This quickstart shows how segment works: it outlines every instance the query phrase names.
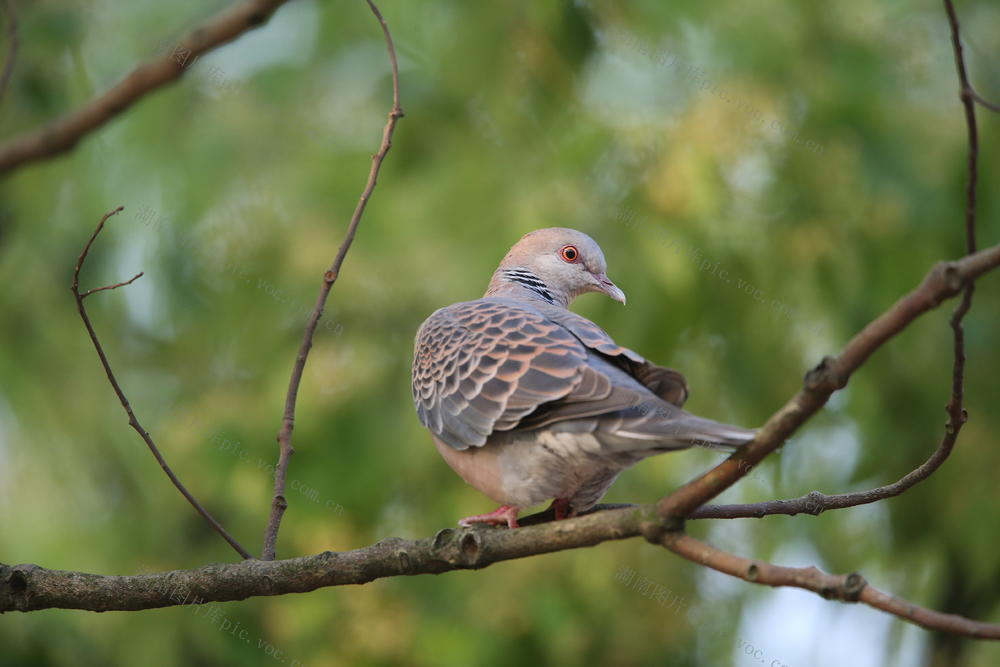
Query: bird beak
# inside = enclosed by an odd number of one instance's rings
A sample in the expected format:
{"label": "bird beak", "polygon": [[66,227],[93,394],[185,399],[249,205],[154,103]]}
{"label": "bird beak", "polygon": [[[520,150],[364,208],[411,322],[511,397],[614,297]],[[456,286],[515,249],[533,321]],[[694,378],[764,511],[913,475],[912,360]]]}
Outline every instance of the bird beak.
{"label": "bird beak", "polygon": [[623,291],[614,284],[608,277],[606,273],[597,273],[593,275],[597,283],[597,290],[605,294],[615,301],[624,305],[626,302],[626,297]]}

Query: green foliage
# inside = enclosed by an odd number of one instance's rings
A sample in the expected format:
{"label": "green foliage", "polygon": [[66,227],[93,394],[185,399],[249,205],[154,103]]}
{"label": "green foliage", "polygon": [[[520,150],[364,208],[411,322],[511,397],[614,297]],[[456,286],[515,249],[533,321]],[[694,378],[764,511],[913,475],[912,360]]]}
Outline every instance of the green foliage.
{"label": "green foliage", "polygon": [[[404,117],[352,251],[332,294],[302,385],[279,557],[362,546],[391,535],[422,537],[491,505],[443,464],[414,416],[408,387],[413,334],[434,308],[479,296],[499,258],[520,235],[542,225],[579,227],[601,242],[628,307],[588,295],[575,308],[648,358],[683,369],[692,385],[691,411],[724,421],[759,425],[799,387],[803,373],[918,282],[932,262],[961,255],[967,141],[945,16],[938,2],[495,3],[385,1],[380,5],[399,48]],[[269,25],[194,63],[181,81],[146,98],[63,157],[24,167],[0,185],[0,561],[115,574],[169,570],[231,560],[235,555],[177,495],[124,419],[76,314],[68,286],[77,253],[103,213],[123,204],[89,259],[82,282],[91,287],[147,273],[131,287],[94,296],[87,306],[132,404],[182,480],[248,548],[257,553],[265,522],[283,398],[305,318],[360,193],[391,102],[388,64],[378,26],[363,3],[300,2],[281,8]],[[633,540],[436,577],[404,578],[298,596],[222,604],[214,612],[249,630],[247,642],[195,606],[111,615],[57,610],[4,617],[0,635],[4,664],[577,665],[758,664],[754,650],[779,664],[998,664],[996,647],[928,634],[864,608],[828,603],[802,592],[765,590],[730,580]],[[840,572],[861,571],[875,584],[921,604],[997,623],[1000,565],[994,554],[1000,523],[997,358],[1000,287],[993,275],[981,281],[967,326],[969,422],[950,461],[935,477],[895,500],[822,516],[691,524],[691,531],[740,554]],[[950,304],[917,322],[866,365],[832,403],[778,454],[720,499],[734,503],[860,489],[893,481],[923,461],[941,439],[951,370]],[[38,125],[93,98],[172,38],[228,3],[76,2],[18,3],[22,51],[1,109],[4,138]],[[985,97],[1000,100],[1000,17],[992,0],[959,0],[973,81]],[[607,501],[653,501],[720,458],[713,452],[687,452],[646,461],[620,477]],[[1000,216],[1000,117],[981,112],[980,240],[995,244]],[[627,567],[650,583],[641,589],[616,578]],[[645,590],[666,591],[681,603],[669,607]]]}

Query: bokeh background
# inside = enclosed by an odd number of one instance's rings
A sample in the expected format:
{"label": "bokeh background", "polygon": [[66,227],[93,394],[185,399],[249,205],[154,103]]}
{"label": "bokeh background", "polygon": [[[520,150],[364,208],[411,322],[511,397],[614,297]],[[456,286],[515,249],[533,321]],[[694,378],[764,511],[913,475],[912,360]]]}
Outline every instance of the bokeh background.
{"label": "bokeh background", "polygon": [[[589,294],[574,307],[652,360],[684,370],[692,386],[692,412],[750,426],[760,424],[799,387],[803,373],[916,284],[934,261],[962,254],[966,135],[945,14],[940,2],[566,2],[520,3],[380,1],[399,50],[404,118],[316,339],[302,386],[279,557],[361,547],[388,536],[425,537],[465,515],[493,508],[441,461],[414,415],[409,390],[412,335],[434,308],[479,296],[499,258],[523,233],[546,225],[576,226],[599,240],[628,307]],[[78,319],[68,287],[77,254],[103,212],[124,204],[93,251],[82,281],[92,287],[146,272],[135,285],[89,299],[89,309],[131,402],[179,476],[245,545],[258,553],[268,508],[283,396],[305,318],[364,183],[390,103],[389,67],[380,30],[364,3],[295,0],[264,27],[191,64],[182,81],[150,96],[60,158],[26,166],[0,183],[0,561],[110,574],[153,572],[234,560],[234,554],[173,489],[126,421]],[[755,587],[697,567],[637,539],[444,575],[394,579],[294,596],[221,604],[213,611],[251,631],[246,643],[191,606],[129,614],[51,610],[0,618],[0,663],[12,665],[845,665],[996,665],[1000,647],[925,631],[867,608],[828,602],[804,591]],[[875,585],[934,608],[1000,623],[998,340],[1000,285],[992,275],[981,281],[968,323],[968,423],[951,460],[932,478],[898,499],[823,515],[690,523],[693,534],[744,555],[838,572],[862,571]],[[949,305],[919,320],[872,359],[798,436],[719,500],[738,502],[865,489],[895,480],[925,459],[942,437],[951,366]],[[18,4],[22,47],[0,114],[3,138],[17,135],[86,102],[228,3],[219,0],[44,2]],[[1000,100],[1000,15],[994,0],[958,0],[972,80],[985,97]],[[696,450],[648,460],[621,477],[606,500],[652,502],[721,457]],[[981,110],[980,240],[995,244],[1000,216],[1000,118]]]}

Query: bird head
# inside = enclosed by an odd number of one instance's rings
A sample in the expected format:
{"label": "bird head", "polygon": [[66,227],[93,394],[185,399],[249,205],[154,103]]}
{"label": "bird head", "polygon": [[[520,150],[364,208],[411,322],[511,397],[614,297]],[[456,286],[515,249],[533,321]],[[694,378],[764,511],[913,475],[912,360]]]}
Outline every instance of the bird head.
{"label": "bird head", "polygon": [[626,300],[625,294],[607,277],[607,265],[603,252],[596,242],[586,234],[572,229],[555,227],[536,230],[525,235],[513,246],[501,262],[491,281],[487,295],[517,292],[566,306],[576,297],[587,292],[600,292],[623,304]]}

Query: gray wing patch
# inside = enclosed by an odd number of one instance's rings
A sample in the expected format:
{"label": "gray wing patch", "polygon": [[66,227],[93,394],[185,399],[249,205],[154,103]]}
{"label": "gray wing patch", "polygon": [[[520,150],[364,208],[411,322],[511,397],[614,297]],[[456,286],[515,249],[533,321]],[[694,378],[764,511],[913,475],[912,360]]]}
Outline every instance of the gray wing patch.
{"label": "gray wing patch", "polygon": [[483,445],[494,430],[508,430],[517,426],[523,418],[545,403],[557,400],[571,393],[580,382],[587,351],[574,337],[557,324],[534,312],[487,299],[453,305],[435,312],[422,326],[417,335],[414,356],[412,389],[418,415],[422,423],[442,440],[457,449]]}

